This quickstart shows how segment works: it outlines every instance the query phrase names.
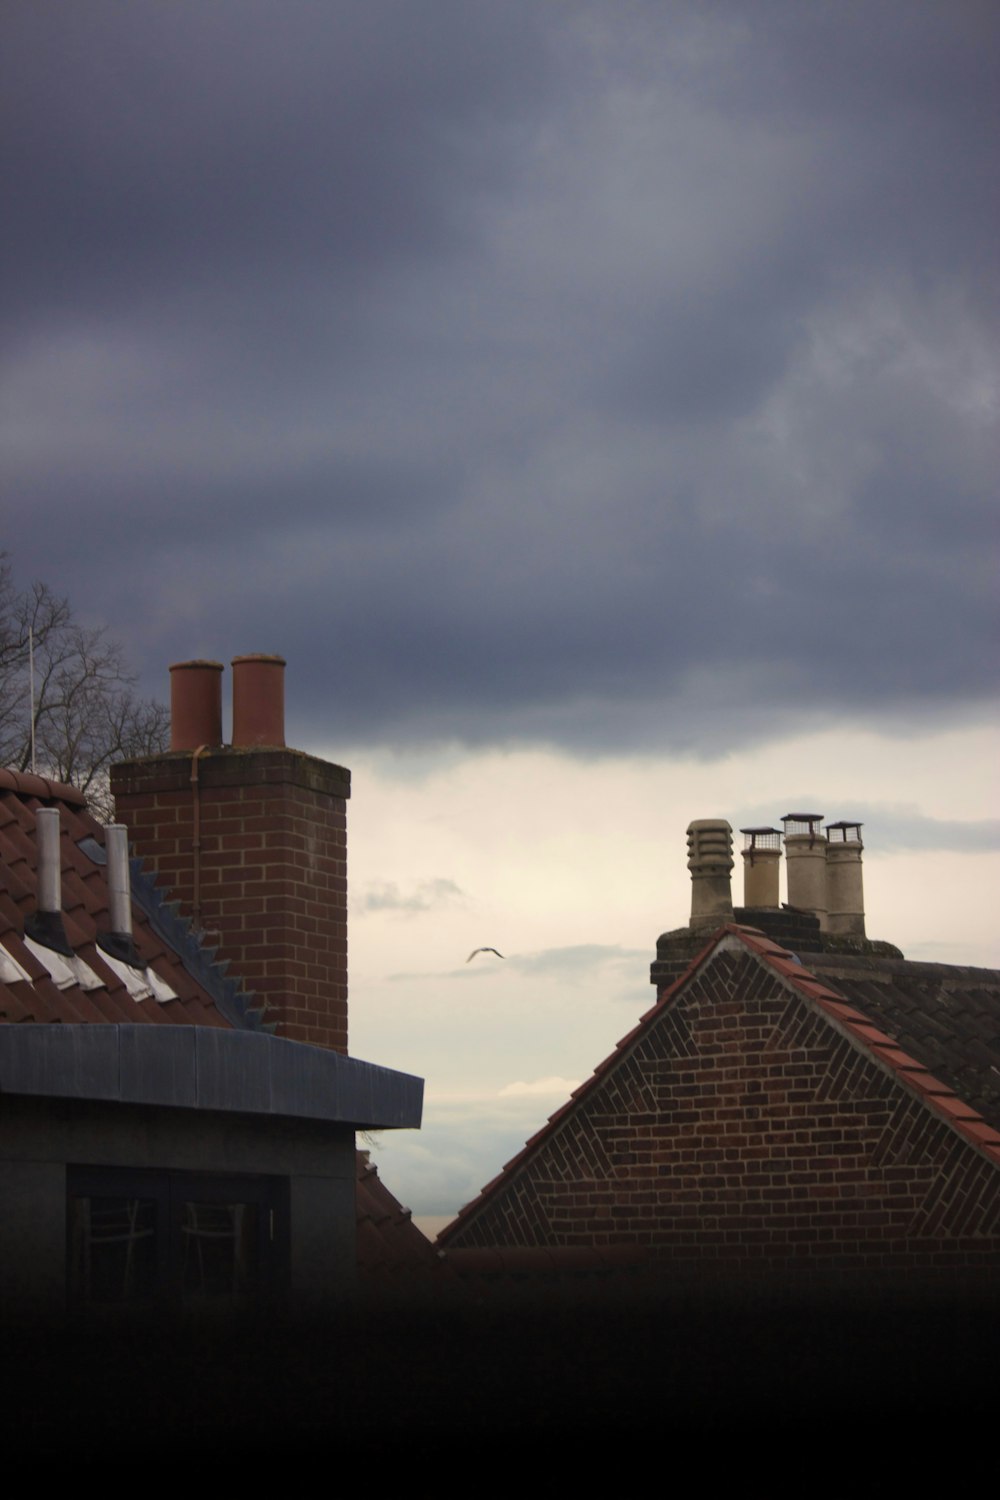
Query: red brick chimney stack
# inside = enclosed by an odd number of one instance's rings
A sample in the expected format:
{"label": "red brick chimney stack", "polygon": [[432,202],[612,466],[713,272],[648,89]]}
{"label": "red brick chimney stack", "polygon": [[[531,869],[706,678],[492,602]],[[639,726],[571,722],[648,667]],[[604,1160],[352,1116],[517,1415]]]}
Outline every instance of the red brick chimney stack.
{"label": "red brick chimney stack", "polygon": [[127,825],[136,853],[145,858],[186,914],[248,988],[255,992],[279,1035],[347,1052],[347,942],[346,801],[350,794],[350,771],[284,746],[283,658],[256,654],[233,660],[233,745],[221,744],[221,664],[205,660],[171,666],[172,733],[170,753],[118,763],[111,774],[118,819]]}

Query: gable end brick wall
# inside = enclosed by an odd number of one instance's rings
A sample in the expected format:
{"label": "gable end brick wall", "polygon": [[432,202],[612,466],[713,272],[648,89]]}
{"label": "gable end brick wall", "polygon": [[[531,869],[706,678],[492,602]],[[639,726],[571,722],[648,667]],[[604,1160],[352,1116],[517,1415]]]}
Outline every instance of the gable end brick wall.
{"label": "gable end brick wall", "polygon": [[728,952],[706,966],[592,1087],[448,1242],[449,1247],[523,1245],[567,1246],[640,1244],[680,1274],[918,1272],[995,1266],[1000,1243],[1000,1172],[881,1066],[854,1047],[819,1010],[752,957]]}

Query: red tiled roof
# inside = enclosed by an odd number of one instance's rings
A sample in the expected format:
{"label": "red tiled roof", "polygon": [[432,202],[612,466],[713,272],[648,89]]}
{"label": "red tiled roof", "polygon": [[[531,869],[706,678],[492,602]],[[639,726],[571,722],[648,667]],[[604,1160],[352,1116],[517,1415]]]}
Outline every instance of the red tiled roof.
{"label": "red tiled roof", "polygon": [[457,1286],[449,1268],[433,1245],[413,1222],[410,1210],[403,1207],[381,1180],[368,1152],[359,1150],[356,1154],[357,1251],[358,1267],[362,1287],[367,1295],[380,1301],[400,1297],[409,1302],[422,1295],[437,1296],[444,1291],[455,1291]]}
{"label": "red tiled roof", "polygon": [[[190,934],[158,896],[152,897],[152,917],[133,899],[134,942],[139,956],[178,996],[173,1000],[134,999],[120,976],[108,964],[96,939],[110,930],[106,866],[86,851],[103,852],[104,828],[87,812],[83,795],[74,788],[34,775],[0,768],[0,945],[28,975],[27,980],[0,978],[0,1022],[191,1024],[226,1028],[242,1020],[237,1012],[227,1018],[221,994],[222,970],[215,994],[188,971],[191,966],[211,977],[211,958],[199,949]],[[76,982],[60,987],[25,942],[25,923],[35,913],[38,872],[35,813],[44,806],[60,812],[63,923],[69,944],[102,983],[90,990]],[[164,933],[171,927],[183,941],[171,942]]]}
{"label": "red tiled roof", "polygon": [[[1000,1166],[1000,1133],[982,1112],[988,1109],[995,1119],[993,1092],[972,1086],[972,1094],[982,1096],[971,1100],[960,1096],[953,1082],[932,1072],[926,1061],[909,1055],[886,1030],[882,1015],[876,1016],[883,1024],[876,1024],[868,1010],[872,1000],[865,996],[865,1013],[854,1002],[859,988],[856,981],[838,976],[838,989],[823,981],[822,968],[827,960],[817,957],[814,965],[822,971],[819,977],[788,959],[786,951],[751,929],[727,928],[738,935],[744,944],[780,972],[797,990],[816,1004],[842,1033],[885,1066],[931,1110],[944,1118],[996,1164]],[[901,988],[899,978],[908,970],[921,970],[925,966],[890,960],[873,963],[873,971],[885,970],[899,1001]],[[994,1041],[998,1032],[1000,987],[991,971],[980,971],[980,982],[993,980]],[[985,1072],[995,1074],[1000,1057],[995,1051],[992,1062],[987,1057]],[[946,1054],[939,1049],[936,1060],[946,1062]],[[926,1048],[914,1037],[913,1043],[923,1053]],[[947,966],[926,966],[939,972]]]}
{"label": "red tiled roof", "polygon": [[358,1150],[357,1155],[357,1192],[359,1235],[359,1259],[367,1269],[381,1268],[391,1272],[402,1262],[409,1264],[416,1259],[432,1265],[438,1258],[433,1246],[412,1221],[411,1211],[403,1207],[381,1180],[367,1150]]}
{"label": "red tiled roof", "polygon": [[[524,1146],[438,1236],[438,1243],[445,1246],[453,1234],[505,1185],[621,1059],[723,943],[731,944],[734,940],[755,954],[800,994],[821,1010],[842,1035],[894,1074],[902,1085],[995,1164],[1000,1167],[1000,1133],[978,1108],[959,1096],[949,1082],[933,1074],[925,1064],[898,1046],[896,1040],[851,1003],[853,985],[838,978],[838,990],[805,968],[796,957],[755,929],[730,924],[718,929],[684,972],[596,1068]],[[992,984],[994,1015],[1000,1015],[1000,975],[979,971]],[[892,970],[911,968],[901,959],[890,964]],[[810,961],[821,967],[820,955],[810,955]],[[995,1057],[990,1070],[995,1075],[1000,1058]]]}
{"label": "red tiled roof", "polygon": [[[111,929],[105,864],[92,857],[87,847],[104,849],[104,830],[86,810],[85,798],[77,789],[34,775],[0,769],[0,946],[28,973],[28,980],[5,980],[0,971],[0,1023],[35,1022],[72,1024],[117,1023],[185,1024],[224,1027],[255,1024],[255,1013],[233,1001],[235,986],[197,945],[188,925],[182,922],[148,881],[144,888],[148,912],[136,898],[136,882],[133,878],[133,937],[139,957],[178,994],[176,1000],[133,999],[122,979],[108,966],[96,939]],[[394,1285],[409,1298],[414,1291],[414,1279],[442,1271],[437,1251],[378,1177],[367,1152],[357,1152],[358,1263],[366,1290],[380,1298]],[[63,924],[70,946],[102,982],[100,988],[86,989],[76,982],[61,988],[25,943],[25,922],[36,910],[38,867],[35,814],[39,807],[57,808],[60,814]],[[207,986],[189,972],[190,966],[207,975]],[[220,1007],[220,994],[227,995],[229,1016]]]}

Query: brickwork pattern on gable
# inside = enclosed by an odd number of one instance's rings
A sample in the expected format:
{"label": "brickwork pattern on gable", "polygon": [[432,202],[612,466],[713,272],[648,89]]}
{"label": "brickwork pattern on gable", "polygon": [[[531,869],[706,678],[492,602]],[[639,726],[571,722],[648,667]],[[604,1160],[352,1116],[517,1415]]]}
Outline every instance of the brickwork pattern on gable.
{"label": "brickwork pattern on gable", "polygon": [[347,910],[346,821],[347,773],[294,751],[229,751],[209,753],[198,761],[198,911],[195,906],[194,807],[190,754],[116,766],[112,782],[120,818],[127,823],[136,851],[149,861],[185,915],[191,916],[267,1009],[279,1035],[347,1052]]}
{"label": "brickwork pattern on gable", "polygon": [[679,1272],[695,1274],[793,1270],[835,1274],[883,1270],[921,1272],[995,1265],[1000,1247],[1000,1172],[907,1090],[897,1077],[853,1044],[826,1015],[749,953],[719,952],[632,1038],[518,1163],[448,1240],[448,1246],[640,1244]]}

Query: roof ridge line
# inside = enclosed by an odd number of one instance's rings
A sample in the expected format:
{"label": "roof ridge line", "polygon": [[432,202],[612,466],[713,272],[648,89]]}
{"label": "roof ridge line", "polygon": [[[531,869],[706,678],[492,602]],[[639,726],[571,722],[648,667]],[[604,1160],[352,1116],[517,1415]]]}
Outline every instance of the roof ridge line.
{"label": "roof ridge line", "polygon": [[5,767],[0,769],[0,791],[12,791],[22,797],[39,797],[48,800],[58,800],[77,806],[86,807],[87,801],[86,795],[77,787],[51,779],[34,772],[20,771]]}
{"label": "roof ridge line", "polygon": [[547,1137],[560,1119],[569,1112],[589,1093],[612,1063],[620,1060],[628,1046],[654,1015],[666,1007],[678,989],[715,950],[719,942],[729,933],[739,934],[758,929],[743,929],[734,924],[725,924],[715,930],[681,975],[663,990],[653,1006],[643,1013],[636,1024],[615,1045],[609,1054],[599,1062],[590,1075],[526,1142],[523,1146],[480,1191],[470,1202],[462,1206],[452,1221],[441,1230],[434,1243],[444,1245],[452,1229],[478,1208],[506,1175],[540,1145],[543,1137]]}

